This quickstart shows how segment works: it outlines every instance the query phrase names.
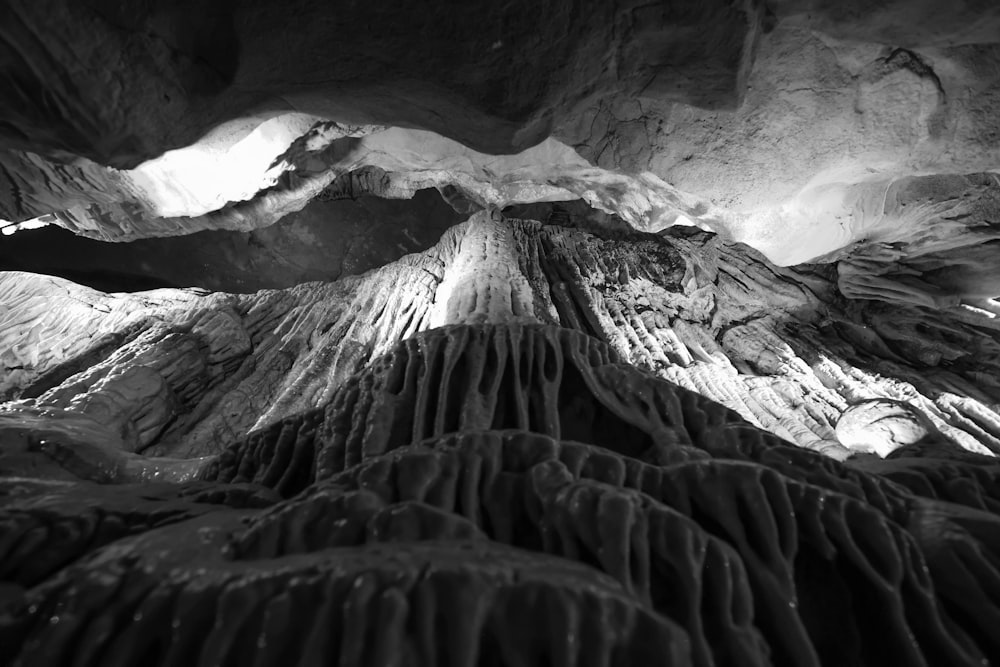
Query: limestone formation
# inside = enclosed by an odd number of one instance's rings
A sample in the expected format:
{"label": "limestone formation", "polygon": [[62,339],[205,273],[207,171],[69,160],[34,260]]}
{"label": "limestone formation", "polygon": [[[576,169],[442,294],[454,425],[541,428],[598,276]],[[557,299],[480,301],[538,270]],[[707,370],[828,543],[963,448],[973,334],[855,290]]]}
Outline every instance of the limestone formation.
{"label": "limestone formation", "polygon": [[1000,665],[1000,272],[994,259],[1000,228],[1000,3],[980,0],[753,0],[422,2],[0,0],[0,666],[339,665],[359,667],[974,666]]}
{"label": "limestone formation", "polygon": [[[302,1],[282,4],[245,0],[210,6],[165,0],[127,7],[95,2],[74,3],[52,0],[42,3],[4,2],[5,75],[17,75],[16,95],[4,112],[5,144],[75,154],[121,167],[190,143],[221,122],[249,116],[263,117],[290,109],[354,122],[426,127],[490,152],[517,152],[544,137],[557,119],[573,112],[598,92],[636,93],[649,88],[678,100],[715,106],[735,103],[747,71],[764,12],[755,3],[714,1],[659,8],[630,1],[617,7],[594,1],[573,8],[556,5],[542,10],[534,2],[405,8],[356,3],[344,7],[331,19],[321,4]],[[129,92],[119,105],[101,104],[124,88]],[[69,75],[84,77],[77,85],[69,85]],[[65,106],[73,109],[73,117],[60,116]],[[504,71],[519,72],[515,78],[504,78]],[[642,48],[660,42],[671,47]]]}
{"label": "limestone formation", "polygon": [[[915,233],[946,238],[931,204],[940,200],[939,182],[971,176],[988,180],[997,168],[998,116],[990,111],[1000,99],[997,11],[989,3],[875,2],[847,9],[810,1],[677,3],[669,10],[626,6],[532,17],[533,3],[516,3],[438,20],[435,7],[418,9],[419,19],[387,10],[360,7],[338,13],[332,24],[306,19],[323,11],[305,2],[280,22],[264,2],[236,2],[212,11],[156,1],[132,11],[52,0],[43,3],[6,2],[12,71],[21,68],[20,95],[8,111],[1,158],[0,218],[14,222],[49,214],[76,233],[117,241],[218,229],[253,230],[272,224],[356,169],[385,171],[379,194],[400,198],[426,187],[458,189],[481,205],[581,198],[647,232],[689,223],[746,243],[781,265],[799,264],[877,237],[884,243],[903,243]],[[465,26],[489,16],[508,26],[557,21],[553,34],[499,38]],[[75,71],[75,56],[95,64],[84,85],[68,88],[61,83]],[[257,51],[293,29],[295,37],[283,40],[281,61],[268,63]],[[129,83],[117,106],[103,103],[116,74]],[[24,48],[20,34],[26,29],[62,49]],[[571,54],[578,60],[570,73],[535,64]],[[391,27],[376,39],[343,40],[375,24]],[[903,211],[891,204],[900,188],[922,203]],[[31,116],[42,91],[62,103]],[[974,206],[965,221],[975,226],[996,218]],[[309,74],[337,61],[333,79]],[[423,37],[403,48],[391,36],[407,40],[412,30]],[[86,44],[92,35],[105,35],[100,48]],[[453,55],[466,66],[442,65]],[[982,196],[996,200],[995,182]],[[280,78],[294,70],[296,86]]]}
{"label": "limestone formation", "polygon": [[[6,356],[7,395],[54,407],[106,404],[114,392],[105,388],[121,366],[153,363],[158,372],[142,388],[148,396],[133,414],[148,414],[159,426],[119,426],[139,451],[151,446],[158,453],[211,454],[246,431],[327,402],[344,378],[414,333],[458,322],[534,321],[571,327],[602,339],[629,363],[723,403],[757,425],[806,447],[837,452],[834,424],[848,404],[874,396],[914,402],[954,443],[976,452],[998,451],[1000,428],[991,413],[997,390],[981,365],[996,354],[996,340],[961,320],[942,324],[942,337],[964,336],[963,346],[946,352],[934,337],[904,345],[919,308],[873,304],[869,309],[831,308],[837,290],[830,274],[773,269],[752,253],[701,234],[663,238],[630,234],[606,236],[481,213],[447,233],[436,247],[364,275],[325,285],[304,285],[285,292],[199,296],[192,292],[160,290],[140,299],[129,295],[105,296],[64,283],[66,305],[82,319],[69,324],[64,316],[36,317],[53,307],[52,280],[9,274],[5,283],[10,352]],[[865,356],[891,349],[896,350],[879,374],[863,371]],[[36,322],[23,344],[16,322]],[[163,398],[152,388],[164,380]]]}
{"label": "limestone formation", "polygon": [[[994,594],[995,470],[1000,424],[991,409],[997,391],[958,356],[938,375],[934,360],[895,342],[904,314],[922,307],[872,303],[866,311],[836,298],[836,275],[822,269],[777,269],[752,252],[701,232],[659,236],[555,226],[508,218],[493,209],[449,230],[435,247],[360,276],[244,295],[177,290],[105,294],[63,281],[20,273],[3,274],[6,328],[16,336],[32,321],[30,346],[7,339],[3,413],[4,608],[0,629],[18,664],[59,664],[72,654],[82,664],[185,664],[193,660],[315,663],[330,659],[373,665],[406,658],[420,664],[628,664],[656,659],[681,664],[977,664],[1000,649],[977,609]],[[991,350],[996,340],[956,318],[947,325],[974,344]],[[891,459],[840,462],[861,445]],[[865,367],[870,354],[895,349],[877,375]],[[970,597],[970,577],[987,588]],[[946,481],[969,479],[971,492]],[[97,514],[78,515],[81,501]]]}

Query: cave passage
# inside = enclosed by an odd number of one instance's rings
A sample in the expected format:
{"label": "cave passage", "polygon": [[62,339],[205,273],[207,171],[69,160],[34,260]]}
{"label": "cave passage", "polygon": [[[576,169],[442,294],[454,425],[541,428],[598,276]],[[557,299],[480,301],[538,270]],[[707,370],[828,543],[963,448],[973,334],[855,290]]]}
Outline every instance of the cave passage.
{"label": "cave passage", "polygon": [[126,243],[110,243],[82,237],[55,225],[23,230],[0,238],[0,271],[22,271],[57,276],[106,292],[134,292],[167,287],[196,287],[214,291],[242,293],[285,288],[308,281],[329,281],[375,269],[406,254],[422,251],[433,245],[445,230],[465,219],[445,203],[435,189],[419,190],[411,200],[395,200],[363,195],[357,199],[316,200],[270,227],[253,231],[205,231],[189,235],[134,240]]}
{"label": "cave passage", "polygon": [[433,667],[990,667],[1000,663],[1000,2],[950,0],[527,0],[397,3],[290,0],[0,0],[0,667],[252,666]]}

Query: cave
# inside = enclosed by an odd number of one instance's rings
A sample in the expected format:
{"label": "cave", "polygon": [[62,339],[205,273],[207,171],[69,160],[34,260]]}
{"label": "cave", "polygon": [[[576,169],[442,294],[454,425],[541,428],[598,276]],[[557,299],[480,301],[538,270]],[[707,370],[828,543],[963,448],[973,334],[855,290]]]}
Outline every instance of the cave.
{"label": "cave", "polygon": [[290,0],[0,0],[0,666],[131,665],[426,667],[1000,666],[1000,4],[991,0],[533,0],[406,3]]}

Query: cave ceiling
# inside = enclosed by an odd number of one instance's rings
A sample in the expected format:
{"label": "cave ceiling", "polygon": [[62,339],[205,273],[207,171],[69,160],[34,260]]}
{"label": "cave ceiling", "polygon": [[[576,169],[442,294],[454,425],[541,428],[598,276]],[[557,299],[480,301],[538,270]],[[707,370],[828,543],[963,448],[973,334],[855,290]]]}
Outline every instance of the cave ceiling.
{"label": "cave ceiling", "polygon": [[635,665],[1000,665],[1000,120],[1000,3],[993,0],[530,0],[415,3],[293,0],[0,0],[0,665],[630,666]]}

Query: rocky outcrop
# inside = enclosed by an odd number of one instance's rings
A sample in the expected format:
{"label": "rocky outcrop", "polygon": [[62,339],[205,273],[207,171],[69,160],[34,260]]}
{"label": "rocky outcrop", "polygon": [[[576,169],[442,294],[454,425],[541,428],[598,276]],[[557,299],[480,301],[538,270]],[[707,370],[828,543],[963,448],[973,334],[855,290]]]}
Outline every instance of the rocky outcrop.
{"label": "rocky outcrop", "polygon": [[[217,209],[206,209],[206,200],[195,193],[205,185],[200,155],[213,146],[199,145],[172,153],[129,172],[110,170],[91,163],[79,169],[85,177],[69,180],[58,165],[29,155],[32,166],[38,165],[40,194],[36,197],[12,188],[10,219],[24,219],[55,209],[53,222],[79,235],[105,241],[130,241],[135,239],[183,235],[203,230],[251,231],[265,228],[303,209],[314,198],[324,200],[356,197],[369,194],[385,198],[409,199],[422,189],[435,188],[450,195],[462,212],[488,207],[503,207],[526,203],[583,199],[594,207],[619,216],[639,229],[656,231],[676,223],[723,227],[722,213],[677,190],[651,174],[633,176],[593,167],[568,147],[553,138],[516,155],[492,157],[430,132],[392,128],[345,128],[335,123],[318,123],[275,158],[265,174],[253,174],[270,182],[269,187],[242,193],[242,198]],[[62,188],[74,195],[53,201],[51,197],[65,194]],[[165,216],[167,209],[183,215]],[[156,186],[166,179],[170,187]]]}
{"label": "rocky outcrop", "polygon": [[[770,1],[390,4],[160,0],[132,3],[0,0],[0,224],[7,235],[48,221],[101,242],[173,237],[158,269],[134,245],[86,258],[113,271],[108,292],[33,272],[0,272],[0,662],[18,665],[678,665],[989,665],[1000,653],[1000,466],[1000,277],[991,260],[998,233],[998,9],[980,2],[780,0]],[[203,288],[138,290],[122,278],[151,274]],[[414,200],[409,219],[366,196]],[[229,231],[212,247],[202,230]]]}
{"label": "rocky outcrop", "polygon": [[982,453],[1000,452],[1000,425],[993,411],[1000,391],[987,368],[999,358],[990,318],[957,308],[929,318],[926,306],[839,301],[834,271],[777,269],[753,253],[700,232],[661,237],[624,232],[600,233],[504,218],[495,211],[475,214],[468,222],[450,229],[435,247],[363,275],[334,282],[245,295],[166,290],[144,293],[107,295],[54,279],[11,273],[5,275],[5,393],[31,409],[51,408],[88,416],[117,433],[124,449],[166,456],[213,455],[247,433],[328,403],[347,379],[416,333],[458,323],[518,322],[560,325],[602,340],[625,362],[721,403],[759,427],[811,449],[842,457],[849,455],[833,428],[842,412],[853,403],[876,397],[909,402],[958,447]]}
{"label": "rocky outcrop", "polygon": [[853,452],[874,453],[883,458],[901,448],[919,444],[923,446],[934,444],[946,447],[948,442],[921,412],[905,402],[886,399],[873,399],[855,404],[844,411],[836,425],[836,431],[839,442]]}
{"label": "rocky outcrop", "polygon": [[[831,461],[758,430],[712,401],[623,365],[607,345],[581,332],[551,325],[458,324],[412,337],[345,382],[325,407],[294,416],[233,446],[200,475],[209,481],[156,487],[122,517],[121,499],[140,490],[125,486],[108,493],[85,484],[5,482],[6,582],[0,632],[19,663],[58,664],[71,656],[82,664],[183,663],[197,660],[308,664],[335,659],[374,664],[408,659],[416,664],[631,664],[661,659],[688,665],[743,664],[981,664],[999,648],[981,609],[995,593],[995,516],[973,506],[986,500],[946,491],[944,501],[903,458],[885,462],[878,473]],[[85,499],[101,510],[97,517],[79,517],[66,504]],[[987,476],[993,465],[950,463]],[[909,475],[909,484],[888,481],[895,472]],[[39,559],[59,546],[60,559]]]}
{"label": "rocky outcrop", "polygon": [[0,634],[14,664],[108,664],[216,662],[314,664],[318,661],[433,664],[633,664],[664,659],[676,664],[979,664],[997,652],[990,602],[996,595],[998,389],[980,369],[995,356],[996,339],[951,311],[936,311],[937,322],[966,341],[942,362],[934,330],[906,328],[926,307],[840,299],[831,267],[776,268],[751,251],[699,231],[660,236],[566,226],[591,223],[562,209],[549,215],[559,226],[483,211],[447,231],[436,246],[360,276],[242,295],[181,290],[104,294],[56,278],[1,273],[6,401],[0,408]]}

